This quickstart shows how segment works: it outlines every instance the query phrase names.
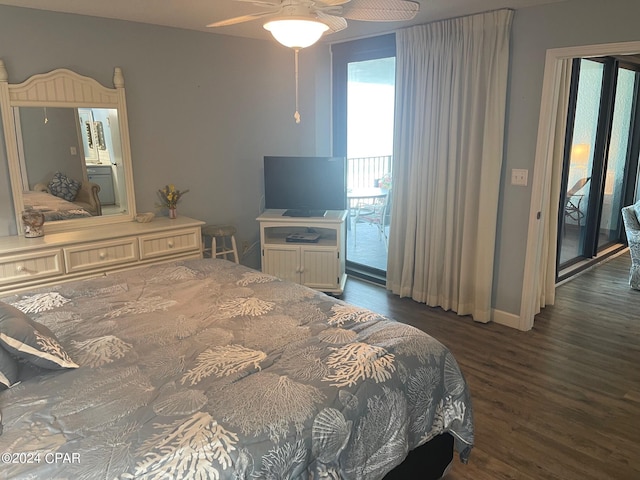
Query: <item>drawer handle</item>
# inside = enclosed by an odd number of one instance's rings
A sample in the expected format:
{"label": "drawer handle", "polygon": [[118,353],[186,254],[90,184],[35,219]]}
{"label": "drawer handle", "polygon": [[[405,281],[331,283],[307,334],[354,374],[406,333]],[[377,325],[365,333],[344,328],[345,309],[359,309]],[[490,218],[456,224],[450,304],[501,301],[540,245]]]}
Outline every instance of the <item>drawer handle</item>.
{"label": "drawer handle", "polygon": [[19,274],[27,270],[26,269],[24,265],[18,265],[16,266],[16,270]]}
{"label": "drawer handle", "polygon": [[107,258],[107,253],[103,251],[99,252],[99,257],[102,261],[103,260]]}
{"label": "drawer handle", "polygon": [[174,242],[172,241],[168,241],[167,245],[168,245],[169,248],[173,248],[174,246]]}

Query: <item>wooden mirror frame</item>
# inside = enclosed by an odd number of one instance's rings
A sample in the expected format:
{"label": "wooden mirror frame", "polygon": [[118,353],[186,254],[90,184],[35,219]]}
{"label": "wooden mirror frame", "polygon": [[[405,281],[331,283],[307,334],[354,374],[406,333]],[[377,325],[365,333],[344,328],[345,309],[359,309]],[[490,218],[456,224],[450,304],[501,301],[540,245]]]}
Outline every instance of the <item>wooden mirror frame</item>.
{"label": "wooden mirror frame", "polygon": [[47,73],[34,75],[22,83],[16,84],[8,84],[8,74],[3,61],[0,58],[0,103],[10,178],[18,235],[23,235],[21,214],[24,209],[23,188],[15,121],[13,111],[13,107],[56,107],[117,109],[127,201],[128,211],[122,214],[45,222],[45,233],[84,229],[102,225],[114,224],[133,221],[136,213],[130,143],[123,74],[119,67],[115,67],[113,80],[114,88],[105,87],[94,79],[80,75],[68,69],[57,69]]}

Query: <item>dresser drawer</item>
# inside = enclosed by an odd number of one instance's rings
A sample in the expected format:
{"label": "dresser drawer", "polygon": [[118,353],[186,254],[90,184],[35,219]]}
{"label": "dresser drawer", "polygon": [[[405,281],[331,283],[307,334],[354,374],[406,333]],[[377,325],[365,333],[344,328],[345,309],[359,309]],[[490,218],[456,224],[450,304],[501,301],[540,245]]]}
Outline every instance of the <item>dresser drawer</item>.
{"label": "dresser drawer", "polygon": [[138,256],[137,239],[134,237],[130,237],[109,241],[75,246],[64,248],[65,261],[67,273],[73,273],[129,263],[133,263],[138,261]]}
{"label": "dresser drawer", "polygon": [[201,250],[201,239],[200,228],[187,229],[146,235],[139,238],[140,244],[140,258],[143,260],[152,258],[179,254],[191,251],[197,251]]}
{"label": "dresser drawer", "polygon": [[53,249],[51,250],[43,250],[31,253],[0,257],[0,285],[4,285],[59,275],[64,274],[64,267],[62,253],[62,249]]}

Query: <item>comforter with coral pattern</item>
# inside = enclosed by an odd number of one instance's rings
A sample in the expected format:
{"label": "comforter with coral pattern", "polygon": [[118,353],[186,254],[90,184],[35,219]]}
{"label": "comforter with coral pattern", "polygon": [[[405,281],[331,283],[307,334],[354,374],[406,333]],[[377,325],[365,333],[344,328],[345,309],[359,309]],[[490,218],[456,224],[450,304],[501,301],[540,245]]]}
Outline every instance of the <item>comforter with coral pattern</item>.
{"label": "comforter with coral pattern", "polygon": [[419,330],[317,292],[226,261],[205,259],[158,265],[2,298],[50,329],[80,368],[61,371],[23,369],[22,382],[0,393],[0,408],[4,430],[0,438],[0,452],[31,454],[1,465],[5,478],[30,478],[261,479],[379,479],[403,460],[409,450],[446,431],[452,434],[464,462],[473,444],[473,421],[468,388],[453,356],[442,344]]}

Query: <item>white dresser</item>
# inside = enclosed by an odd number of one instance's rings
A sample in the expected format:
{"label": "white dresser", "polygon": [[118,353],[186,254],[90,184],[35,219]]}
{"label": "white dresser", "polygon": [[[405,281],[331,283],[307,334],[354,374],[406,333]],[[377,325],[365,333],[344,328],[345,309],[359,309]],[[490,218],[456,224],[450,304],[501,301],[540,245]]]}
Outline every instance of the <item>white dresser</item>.
{"label": "white dresser", "polygon": [[0,295],[57,283],[150,264],[188,258],[202,258],[201,227],[205,222],[182,216],[172,220],[161,216],[148,223],[128,222],[69,232],[52,233],[39,238],[27,238],[20,236],[0,237]]}

